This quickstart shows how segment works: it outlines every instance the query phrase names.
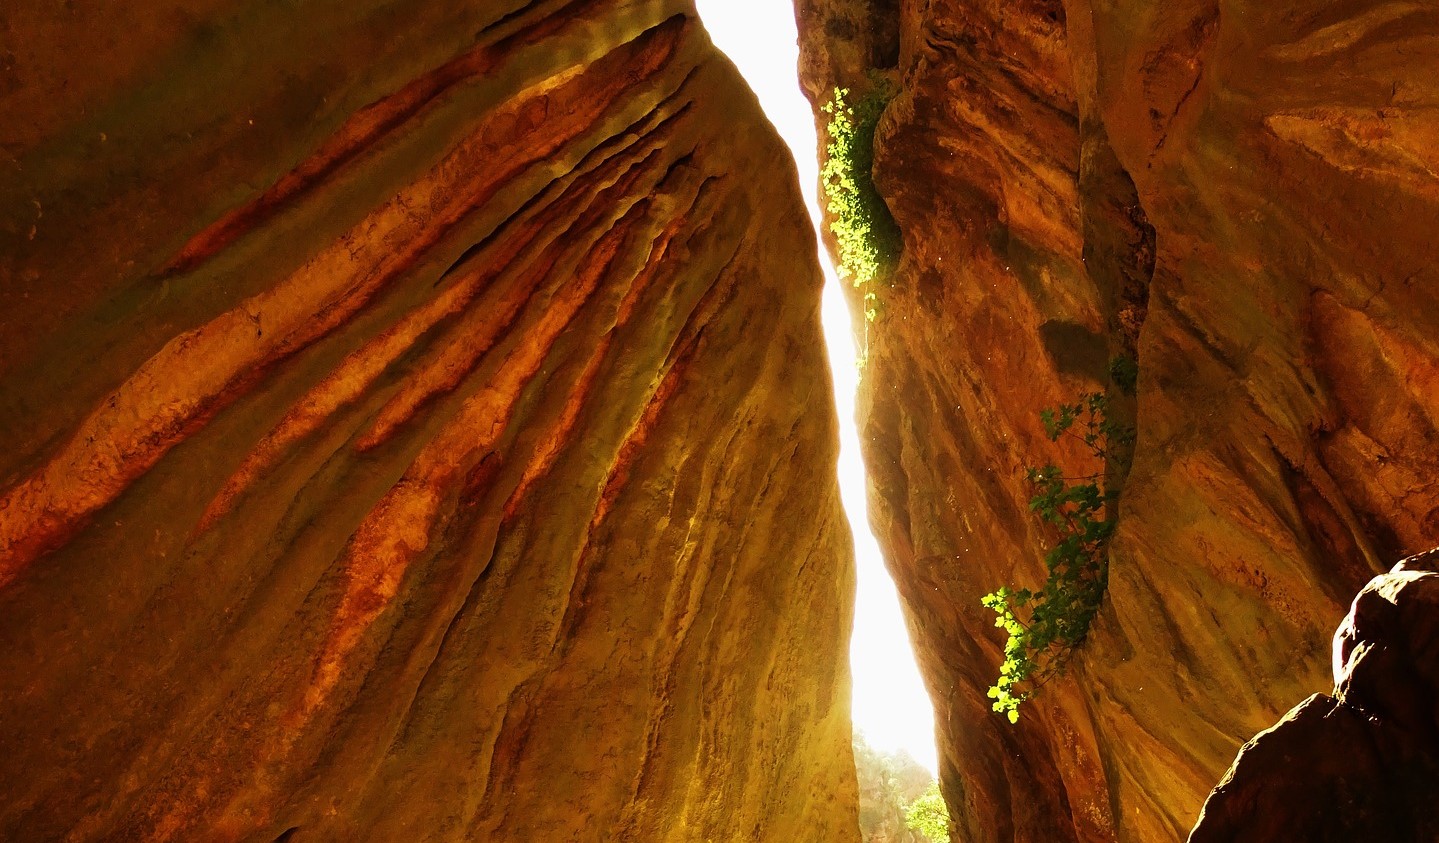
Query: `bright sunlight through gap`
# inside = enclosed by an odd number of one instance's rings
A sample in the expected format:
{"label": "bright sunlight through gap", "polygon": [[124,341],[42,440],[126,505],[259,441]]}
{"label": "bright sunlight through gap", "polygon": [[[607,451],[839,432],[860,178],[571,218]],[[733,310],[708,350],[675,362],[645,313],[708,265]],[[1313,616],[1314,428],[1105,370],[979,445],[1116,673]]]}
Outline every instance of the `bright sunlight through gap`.
{"label": "bright sunlight through gap", "polygon": [[[871,747],[884,752],[905,751],[934,774],[937,770],[932,707],[917,670],[896,591],[868,525],[865,478],[854,417],[854,398],[858,377],[849,312],[830,260],[821,246],[820,261],[826,280],[823,297],[823,326],[833,375],[840,426],[841,448],[838,470],[843,501],[854,537],[858,576],[854,627],[850,652],[853,681],[852,722]],[[798,87],[798,40],[792,4],[783,0],[697,0],[698,10],[714,42],[739,68],[796,160],[802,192],[814,226],[820,225],[816,131],[810,106]]]}

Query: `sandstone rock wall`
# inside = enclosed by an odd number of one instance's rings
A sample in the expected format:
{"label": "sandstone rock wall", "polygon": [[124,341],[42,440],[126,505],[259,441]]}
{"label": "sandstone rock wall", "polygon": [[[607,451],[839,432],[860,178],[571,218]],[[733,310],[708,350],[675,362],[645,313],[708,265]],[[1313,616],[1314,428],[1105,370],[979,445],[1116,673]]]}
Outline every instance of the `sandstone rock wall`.
{"label": "sandstone rock wall", "polygon": [[688,3],[647,0],[280,4],[228,3],[22,3],[0,10],[0,490],[0,838],[7,840],[508,841],[857,840],[846,661],[852,572],[833,473],[836,438],[818,324],[819,273],[791,162],[732,67],[709,45]]}
{"label": "sandstone rock wall", "polygon": [[[865,89],[876,71],[899,89],[878,128],[875,178],[903,232],[904,254],[888,286],[880,286],[860,409],[874,523],[899,584],[939,722],[943,787],[961,840],[1181,840],[1239,745],[1306,696],[1327,686],[1329,633],[1366,580],[1439,538],[1439,282],[1433,233],[1439,225],[1439,92],[1431,69],[1439,55],[1439,11],[1415,3],[1023,0],[800,0],[804,85],[817,106],[836,84]],[[1055,461],[1080,474],[1095,467],[1081,448],[1050,444],[1038,413],[1089,391],[1108,391],[1116,417],[1138,427],[1133,460],[1112,478],[1122,491],[1107,600],[1079,659],[1011,726],[988,711],[1003,638],[978,599],[1002,584],[1037,586],[1048,536],[1029,511],[1024,468]],[[1117,356],[1138,360],[1138,394],[1131,401],[1110,383],[1106,363]]]}

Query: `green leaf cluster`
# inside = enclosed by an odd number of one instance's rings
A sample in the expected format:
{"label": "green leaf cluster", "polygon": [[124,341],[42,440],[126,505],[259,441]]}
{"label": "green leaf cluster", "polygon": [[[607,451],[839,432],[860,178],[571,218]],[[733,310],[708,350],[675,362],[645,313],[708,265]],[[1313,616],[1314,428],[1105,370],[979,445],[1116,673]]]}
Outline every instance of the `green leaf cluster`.
{"label": "green leaf cluster", "polygon": [[1111,359],[1108,369],[1111,379],[1125,395],[1134,395],[1137,387],[1138,369],[1138,363],[1134,358],[1127,356],[1117,356]]}
{"label": "green leaf cluster", "polygon": [[905,822],[907,827],[921,833],[933,843],[949,843],[949,817],[946,804],[939,789],[939,783],[935,780],[921,796],[907,806],[905,813]]}
{"label": "green leaf cluster", "polygon": [[[983,597],[981,603],[997,614],[996,625],[1008,634],[998,680],[988,691],[994,710],[1016,724],[1020,705],[1055,675],[1061,674],[1075,648],[1083,641],[1106,593],[1108,569],[1108,545],[1115,528],[1111,504],[1118,494],[1107,487],[1105,470],[1077,477],[1067,476],[1053,463],[1026,471],[1035,492],[1029,507],[1043,523],[1056,528],[1059,538],[1044,558],[1048,576],[1040,590],[1001,588]],[[1080,440],[1102,464],[1133,444],[1134,430],[1109,421],[1107,399],[1102,393],[1090,393],[1077,402],[1041,411],[1041,420],[1051,442],[1067,436]]]}
{"label": "green leaf cluster", "polygon": [[898,227],[873,182],[874,134],[883,109],[893,95],[888,85],[877,84],[854,105],[848,103],[849,89],[836,88],[833,98],[821,108],[828,116],[826,158],[821,171],[821,180],[832,219],[830,228],[836,239],[840,263],[838,273],[861,291],[867,322],[877,318],[879,302],[873,285],[893,264],[899,254],[900,238]]}

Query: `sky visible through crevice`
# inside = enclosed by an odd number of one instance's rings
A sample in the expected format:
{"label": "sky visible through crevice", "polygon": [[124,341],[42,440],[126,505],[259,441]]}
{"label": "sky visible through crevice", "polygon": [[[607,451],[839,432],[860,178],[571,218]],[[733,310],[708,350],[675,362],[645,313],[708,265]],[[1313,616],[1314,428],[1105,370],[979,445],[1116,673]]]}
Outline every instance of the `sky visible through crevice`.
{"label": "sky visible through crevice", "polygon": [[[829,258],[820,247],[820,262],[826,277],[823,301],[824,330],[834,377],[841,438],[839,477],[842,495],[854,537],[858,577],[855,622],[850,654],[853,677],[853,723],[872,747],[885,752],[905,751],[933,773],[937,770],[932,707],[919,675],[894,586],[868,525],[864,473],[854,419],[854,396],[858,373],[848,310]],[[730,57],[755,91],[766,113],[792,151],[798,167],[800,183],[812,221],[819,226],[817,141],[812,112],[799,87],[797,75],[798,49],[793,7],[784,0],[697,0],[698,10],[716,45]]]}

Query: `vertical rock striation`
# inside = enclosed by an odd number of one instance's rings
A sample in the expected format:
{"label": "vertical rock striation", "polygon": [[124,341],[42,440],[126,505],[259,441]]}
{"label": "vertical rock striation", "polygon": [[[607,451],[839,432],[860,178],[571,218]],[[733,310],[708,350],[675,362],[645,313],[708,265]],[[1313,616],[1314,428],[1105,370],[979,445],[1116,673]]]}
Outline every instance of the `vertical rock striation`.
{"label": "vertical rock striation", "polygon": [[[865,89],[869,70],[898,86],[877,131],[875,179],[904,234],[903,257],[880,295],[862,388],[861,430],[871,475],[872,518],[898,582],[938,716],[943,786],[962,840],[1180,840],[1240,744],[1307,695],[1327,686],[1329,633],[1365,581],[1439,538],[1439,289],[1432,232],[1439,226],[1438,12],[1413,3],[1136,2],[943,0],[800,0],[804,82],[817,105],[836,84]],[[1000,585],[1038,586],[1049,536],[1029,511],[1024,468],[1054,462],[1078,474],[1097,468],[1082,448],[1048,442],[1039,411],[1096,390],[1108,392],[1115,417],[1138,427],[1132,463],[1111,467],[1120,496],[1106,603],[1069,675],[1048,685],[1015,727],[990,713],[986,690],[997,674],[1003,635],[978,599]],[[1106,371],[1116,356],[1138,361],[1137,395],[1127,398]]]}
{"label": "vertical rock striation", "polygon": [[833,476],[835,432],[818,324],[819,276],[791,162],[736,73],[708,43],[688,3],[610,1],[394,4],[362,1],[294,10],[283,4],[152,4],[138,22],[113,2],[74,8],[23,2],[0,19],[0,288],[0,723],[0,837],[9,840],[857,840],[855,782],[848,721],[849,546]]}

